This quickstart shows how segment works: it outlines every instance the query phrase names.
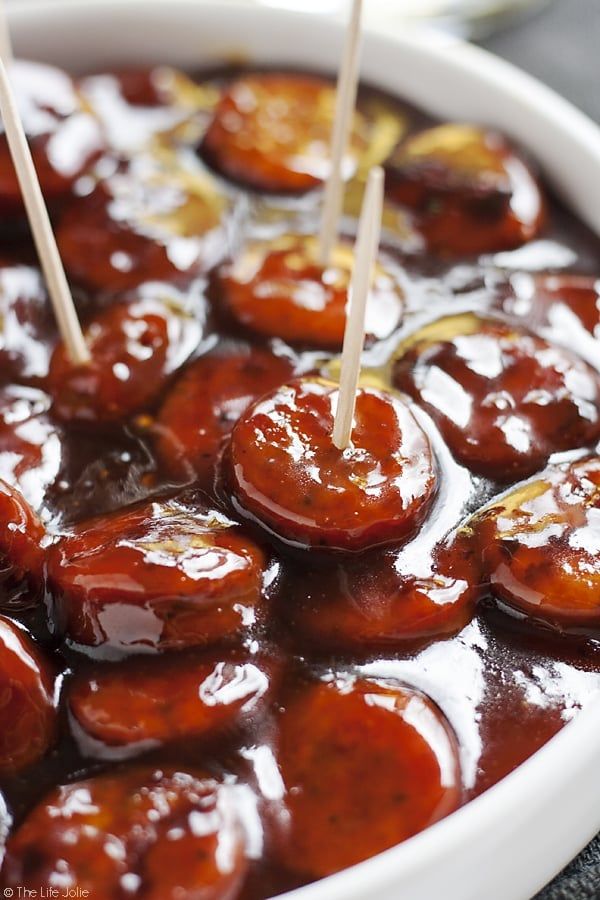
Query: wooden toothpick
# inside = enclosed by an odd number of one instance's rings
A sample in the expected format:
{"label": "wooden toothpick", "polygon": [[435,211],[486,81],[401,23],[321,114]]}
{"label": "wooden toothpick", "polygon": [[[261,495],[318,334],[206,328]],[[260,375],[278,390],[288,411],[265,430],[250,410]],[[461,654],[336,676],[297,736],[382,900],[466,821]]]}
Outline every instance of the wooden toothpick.
{"label": "wooden toothpick", "polygon": [[13,59],[13,51],[4,0],[0,0],[0,58],[8,68]]}
{"label": "wooden toothpick", "polygon": [[319,236],[319,257],[322,265],[328,265],[338,236],[339,222],[342,208],[344,183],[342,169],[343,159],[348,147],[357,95],[361,30],[362,0],[354,0],[346,35],[342,61],[337,82],[336,101],[331,144],[331,170],[325,186],[322,215]]}
{"label": "wooden toothpick", "polygon": [[71,359],[76,364],[84,364],[90,361],[90,355],[82,332],[52,229],[40,186],[4,62],[0,58],[0,112],[5,130],[9,148],[20,186],[27,215],[60,331]]}
{"label": "wooden toothpick", "polygon": [[351,437],[364,340],[366,303],[371,286],[380,238],[383,203],[384,173],[381,167],[374,167],[369,174],[360,217],[354,252],[354,263],[349,298],[349,311],[347,316],[342,353],[339,392],[332,437],[334,445],[342,451],[347,447]]}

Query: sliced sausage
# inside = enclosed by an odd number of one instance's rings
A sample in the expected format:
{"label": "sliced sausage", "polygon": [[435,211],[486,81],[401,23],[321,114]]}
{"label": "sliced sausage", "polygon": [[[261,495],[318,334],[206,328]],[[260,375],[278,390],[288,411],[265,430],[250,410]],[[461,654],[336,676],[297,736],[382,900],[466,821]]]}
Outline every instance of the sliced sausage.
{"label": "sliced sausage", "polygon": [[[54,699],[54,672],[28,635],[7,618],[0,616],[0,777],[13,776],[44,756],[53,744],[57,734],[57,714]],[[0,508],[4,496],[0,492]]]}
{"label": "sliced sausage", "polygon": [[155,769],[144,767],[112,773],[58,787],[32,810],[8,842],[2,878],[2,886],[39,891],[58,886],[77,887],[79,891],[110,900],[142,897],[148,900],[232,900],[239,894],[247,869],[245,832],[237,806],[235,785],[228,785],[202,772],[184,772],[171,768]]}
{"label": "sliced sausage", "polygon": [[186,308],[186,297],[174,288],[156,285],[147,285],[139,289],[129,302],[121,302],[108,307],[87,322],[84,334],[92,359],[84,365],[73,365],[64,343],[59,344],[52,357],[47,387],[53,396],[53,411],[61,421],[93,424],[122,421],[149,404],[164,388],[169,378],[187,359],[199,344],[203,331],[202,313]]}
{"label": "sliced sausage", "polygon": [[[37,175],[46,201],[51,204],[68,196],[74,181],[103,149],[103,141],[98,122],[84,107],[71,78],[61,69],[41,63],[14,59],[9,66],[10,80],[31,151]],[[22,196],[5,135],[0,135],[0,210],[7,215],[23,214]]]}
{"label": "sliced sausage", "polygon": [[152,747],[182,740],[208,740],[260,719],[272,694],[273,665],[238,653],[193,657],[181,653],[174,656],[152,658],[138,657],[76,675],[69,689],[68,702],[70,713],[75,724],[74,731],[84,752],[93,756],[110,756],[111,751],[140,752]]}
{"label": "sliced sausage", "polygon": [[[329,150],[335,100],[335,89],[329,82],[317,76],[270,72],[246,75],[232,82],[223,95],[205,135],[202,148],[205,158],[228,178],[260,191],[288,193],[303,193],[319,185],[330,175]],[[356,167],[356,158],[364,146],[364,137],[360,137],[361,123],[357,116],[350,151],[345,162],[345,170],[349,176]]]}
{"label": "sliced sausage", "polygon": [[28,503],[38,512],[45,508],[48,489],[54,484],[63,464],[65,452],[63,431],[51,419],[49,413],[52,401],[48,394],[35,388],[15,385],[0,388],[0,477],[20,491]]}
{"label": "sliced sausage", "polygon": [[378,551],[339,561],[333,566],[287,566],[280,590],[282,615],[289,623],[292,633],[311,643],[328,649],[344,651],[423,644],[458,632],[471,620],[479,593],[480,567],[477,553],[459,535],[438,546],[425,568],[417,557],[407,566],[407,557],[396,550]]}
{"label": "sliced sausage", "polygon": [[0,318],[2,325],[0,332],[0,380],[16,380],[36,383],[47,376],[52,350],[58,338],[55,320],[39,270],[30,266],[8,263],[0,266]]}
{"label": "sliced sausage", "polygon": [[91,193],[73,199],[59,220],[56,235],[61,257],[69,278],[88,289],[112,293],[130,290],[145,282],[156,281],[183,283],[221,260],[227,246],[221,224],[226,208],[226,202],[208,173],[187,171],[175,156],[140,155],[119,167],[116,172],[98,183]]}
{"label": "sliced sausage", "polygon": [[40,599],[43,583],[44,552],[41,545],[46,533],[42,522],[19,492],[4,481],[0,480],[0,606],[4,608],[22,608],[34,605]]}
{"label": "sliced sausage", "polygon": [[576,319],[587,332],[598,340],[600,339],[600,285],[597,278],[577,275],[538,275],[534,281],[533,287],[538,306],[545,310],[548,323],[557,333],[568,321],[567,310]]}
{"label": "sliced sausage", "polygon": [[516,487],[474,518],[476,541],[481,551],[484,573],[494,595],[510,607],[538,621],[557,628],[598,628],[600,624],[600,568],[598,552],[598,522],[600,518],[600,459],[592,457],[569,464],[549,468],[535,478]]}
{"label": "sliced sausage", "polygon": [[262,551],[226,518],[187,498],[152,502],[82,523],[50,549],[48,565],[49,584],[54,597],[53,611],[57,626],[73,644],[98,647],[117,653],[209,645],[249,634],[262,608],[261,581],[265,561]]}
{"label": "sliced sausage", "polygon": [[475,472],[503,482],[526,476],[541,468],[552,453],[589,445],[600,437],[600,376],[571,351],[554,345],[526,331],[500,321],[464,314],[439,320],[411,337],[401,350],[393,375],[395,386],[409,394],[427,410],[437,423],[457,460]]}
{"label": "sliced sausage", "polygon": [[451,123],[441,125],[409,136],[400,146],[388,163],[389,194],[392,198],[417,212],[421,228],[431,249],[440,253],[453,255],[489,253],[518,246],[534,238],[540,229],[544,215],[544,201],[538,184],[525,162],[500,134],[474,126]]}
{"label": "sliced sausage", "polygon": [[[341,243],[336,247],[330,264],[324,267],[319,261],[317,241],[311,237],[288,235],[276,241],[250,244],[233,262],[222,267],[218,275],[217,286],[218,298],[223,309],[241,325],[262,336],[279,337],[292,344],[337,350],[342,348],[346,320],[346,308],[353,267],[353,251],[350,244]],[[367,305],[365,329],[368,342],[388,337],[400,323],[402,316],[402,297],[400,289],[389,271],[380,264],[376,267],[373,284]]]}
{"label": "sliced sausage", "polygon": [[552,275],[542,274],[516,273],[510,280],[507,291],[502,292],[497,304],[505,313],[526,323],[527,327],[539,332],[545,337],[557,343],[576,348],[578,354],[596,368],[600,368],[600,284],[597,278],[583,275],[561,274]]}
{"label": "sliced sausage", "polygon": [[281,862],[299,874],[310,879],[326,876],[370,857],[406,839],[453,811],[461,802],[461,782],[456,737],[442,713],[426,696],[404,685],[333,676],[329,682],[305,686],[286,702],[280,722],[278,759],[285,784],[290,821],[289,831],[281,840]]}
{"label": "sliced sausage", "polygon": [[286,381],[291,374],[292,365],[286,358],[277,356],[266,350],[241,346],[214,352],[197,360],[190,365],[169,391],[157,417],[156,428],[157,439],[156,448],[163,467],[170,476],[179,480],[187,480],[196,476],[204,486],[214,482],[215,465],[222,442],[229,433],[240,416],[255,399]]}
{"label": "sliced sausage", "polygon": [[405,403],[390,394],[368,387],[358,389],[354,425],[350,446],[341,452],[332,442],[334,412],[338,397],[338,385],[320,379],[298,379],[261,398],[236,422],[226,454],[225,471],[233,489],[237,512],[263,524],[267,529],[288,543],[354,551],[409,538],[424,520],[436,490],[436,468],[428,438]]}
{"label": "sliced sausage", "polygon": [[79,90],[101,123],[109,149],[118,155],[132,155],[153,146],[155,142],[173,139],[196,143],[199,135],[218,98],[217,89],[208,85],[198,85],[182,72],[169,66],[160,65],[143,68],[130,68],[87,76],[79,81]]}

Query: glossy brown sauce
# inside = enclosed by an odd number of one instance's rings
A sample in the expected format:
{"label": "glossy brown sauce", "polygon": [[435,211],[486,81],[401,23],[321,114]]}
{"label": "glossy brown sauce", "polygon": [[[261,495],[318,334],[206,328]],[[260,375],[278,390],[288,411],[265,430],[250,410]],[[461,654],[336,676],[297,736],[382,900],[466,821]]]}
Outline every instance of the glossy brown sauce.
{"label": "glossy brown sauce", "polygon": [[[243,642],[250,659],[267,660],[273,686],[259,714],[221,732],[176,738],[166,746],[141,748],[144,763],[237,774],[255,790],[262,819],[251,811],[246,825],[255,836],[243,898],[263,898],[310,880],[283,862],[276,839],[286,805],[277,768],[277,722],[280,709],[308,683],[334,672],[400,682],[425,693],[444,713],[457,738],[461,770],[461,800],[465,802],[488,788],[530,756],[583,708],[600,687],[600,652],[596,631],[567,635],[523,621],[483,592],[474,615],[450,622],[447,637],[430,638],[416,630],[412,640],[348,641],[322,636],[318,608],[339,595],[340,583],[361,586],[373,570],[374,554],[332,559],[266,540],[262,531],[251,524],[246,529],[271,555],[263,582],[271,613],[249,630]],[[400,343],[426,322],[465,311],[481,314],[499,308],[514,272],[598,273],[599,241],[545,189],[548,217],[536,239],[520,247],[492,254],[445,259],[426,252],[397,211],[387,209],[382,254],[404,291],[404,323],[366,348],[364,378],[369,385],[390,386],[391,362]],[[75,524],[149,498],[173,495],[173,469],[156,455],[157,414],[171,384],[123,423],[107,422],[88,430],[68,421],[57,422],[40,398],[39,423],[31,438],[33,445],[41,439],[46,452],[33,483],[22,489],[53,532],[68,532]],[[50,632],[43,607],[8,611],[43,647],[58,672],[59,740],[39,762],[2,781],[2,795],[14,828],[52,787],[106,771],[112,763],[92,757],[95,751],[77,729],[65,701],[70,685],[80,679],[108,676],[115,664],[87,648],[75,648]],[[470,473],[453,459],[435,426],[417,410],[432,442],[439,469],[439,487],[425,523],[404,547],[391,549],[383,567],[410,565],[418,577],[428,579],[432,557],[448,533],[507,486]],[[319,192],[293,199],[251,193],[216,175],[226,214],[227,241],[220,242],[213,262],[236,256],[248,242],[269,240],[296,225],[308,234],[316,228]],[[242,341],[277,353],[296,376],[306,372],[337,373],[334,352],[305,350],[246,331],[216,308],[214,276],[198,275],[200,303],[207,308],[194,356],[233,349]],[[26,349],[31,359],[21,380],[34,392],[47,365],[43,345]],[[96,308],[111,277],[94,268],[94,280],[83,289],[82,308]],[[222,483],[205,477],[201,485],[215,507],[235,517]],[[98,77],[86,88],[104,97],[106,117],[118,122],[112,85]],[[1,251],[8,261],[26,264],[32,255],[28,241],[12,240]],[[380,106],[393,109],[396,102],[365,89],[361,103],[382,124]],[[464,574],[472,549],[459,542],[453,549],[458,572],[448,571],[447,589]],[[6,449],[0,420],[0,477],[15,479],[10,446]],[[425,115],[399,105],[397,111],[414,132],[432,124]],[[152,105],[138,115],[140,144],[161,115]],[[172,663],[185,669],[206,658],[204,649],[186,649]],[[184,144],[180,154],[190,172],[205,177],[205,164]],[[203,74],[205,100],[232,73]],[[209,102],[190,127],[193,145],[207,123]],[[222,662],[239,660],[240,647],[210,648]],[[14,379],[0,349],[0,366],[8,384]],[[48,432],[54,430],[61,435],[53,444]],[[135,128],[125,136],[135,146]],[[150,671],[154,657],[143,657]],[[91,185],[78,184],[83,196]],[[44,322],[43,335],[53,330]]]}

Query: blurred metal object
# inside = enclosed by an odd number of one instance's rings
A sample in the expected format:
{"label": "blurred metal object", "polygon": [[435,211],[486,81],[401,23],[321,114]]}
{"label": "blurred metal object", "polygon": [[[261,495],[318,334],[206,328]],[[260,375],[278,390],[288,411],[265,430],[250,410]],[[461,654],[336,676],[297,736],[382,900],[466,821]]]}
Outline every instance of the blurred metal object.
{"label": "blurred metal object", "polygon": [[[408,20],[412,22],[425,22],[466,38],[479,39],[506,25],[518,17],[533,13],[553,0],[367,0],[365,11],[365,22],[369,27],[383,31],[401,27]],[[326,15],[341,16],[346,12],[347,0],[254,0],[261,5],[292,9]]]}

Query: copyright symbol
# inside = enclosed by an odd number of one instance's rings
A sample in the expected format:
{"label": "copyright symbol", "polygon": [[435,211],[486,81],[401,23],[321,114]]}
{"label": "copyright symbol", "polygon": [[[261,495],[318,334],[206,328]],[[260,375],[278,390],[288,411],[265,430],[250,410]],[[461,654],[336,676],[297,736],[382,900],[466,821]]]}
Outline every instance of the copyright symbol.
{"label": "copyright symbol", "polygon": [[14,894],[14,890],[11,888],[5,888],[3,892],[4,897],[7,898],[12,898]]}

